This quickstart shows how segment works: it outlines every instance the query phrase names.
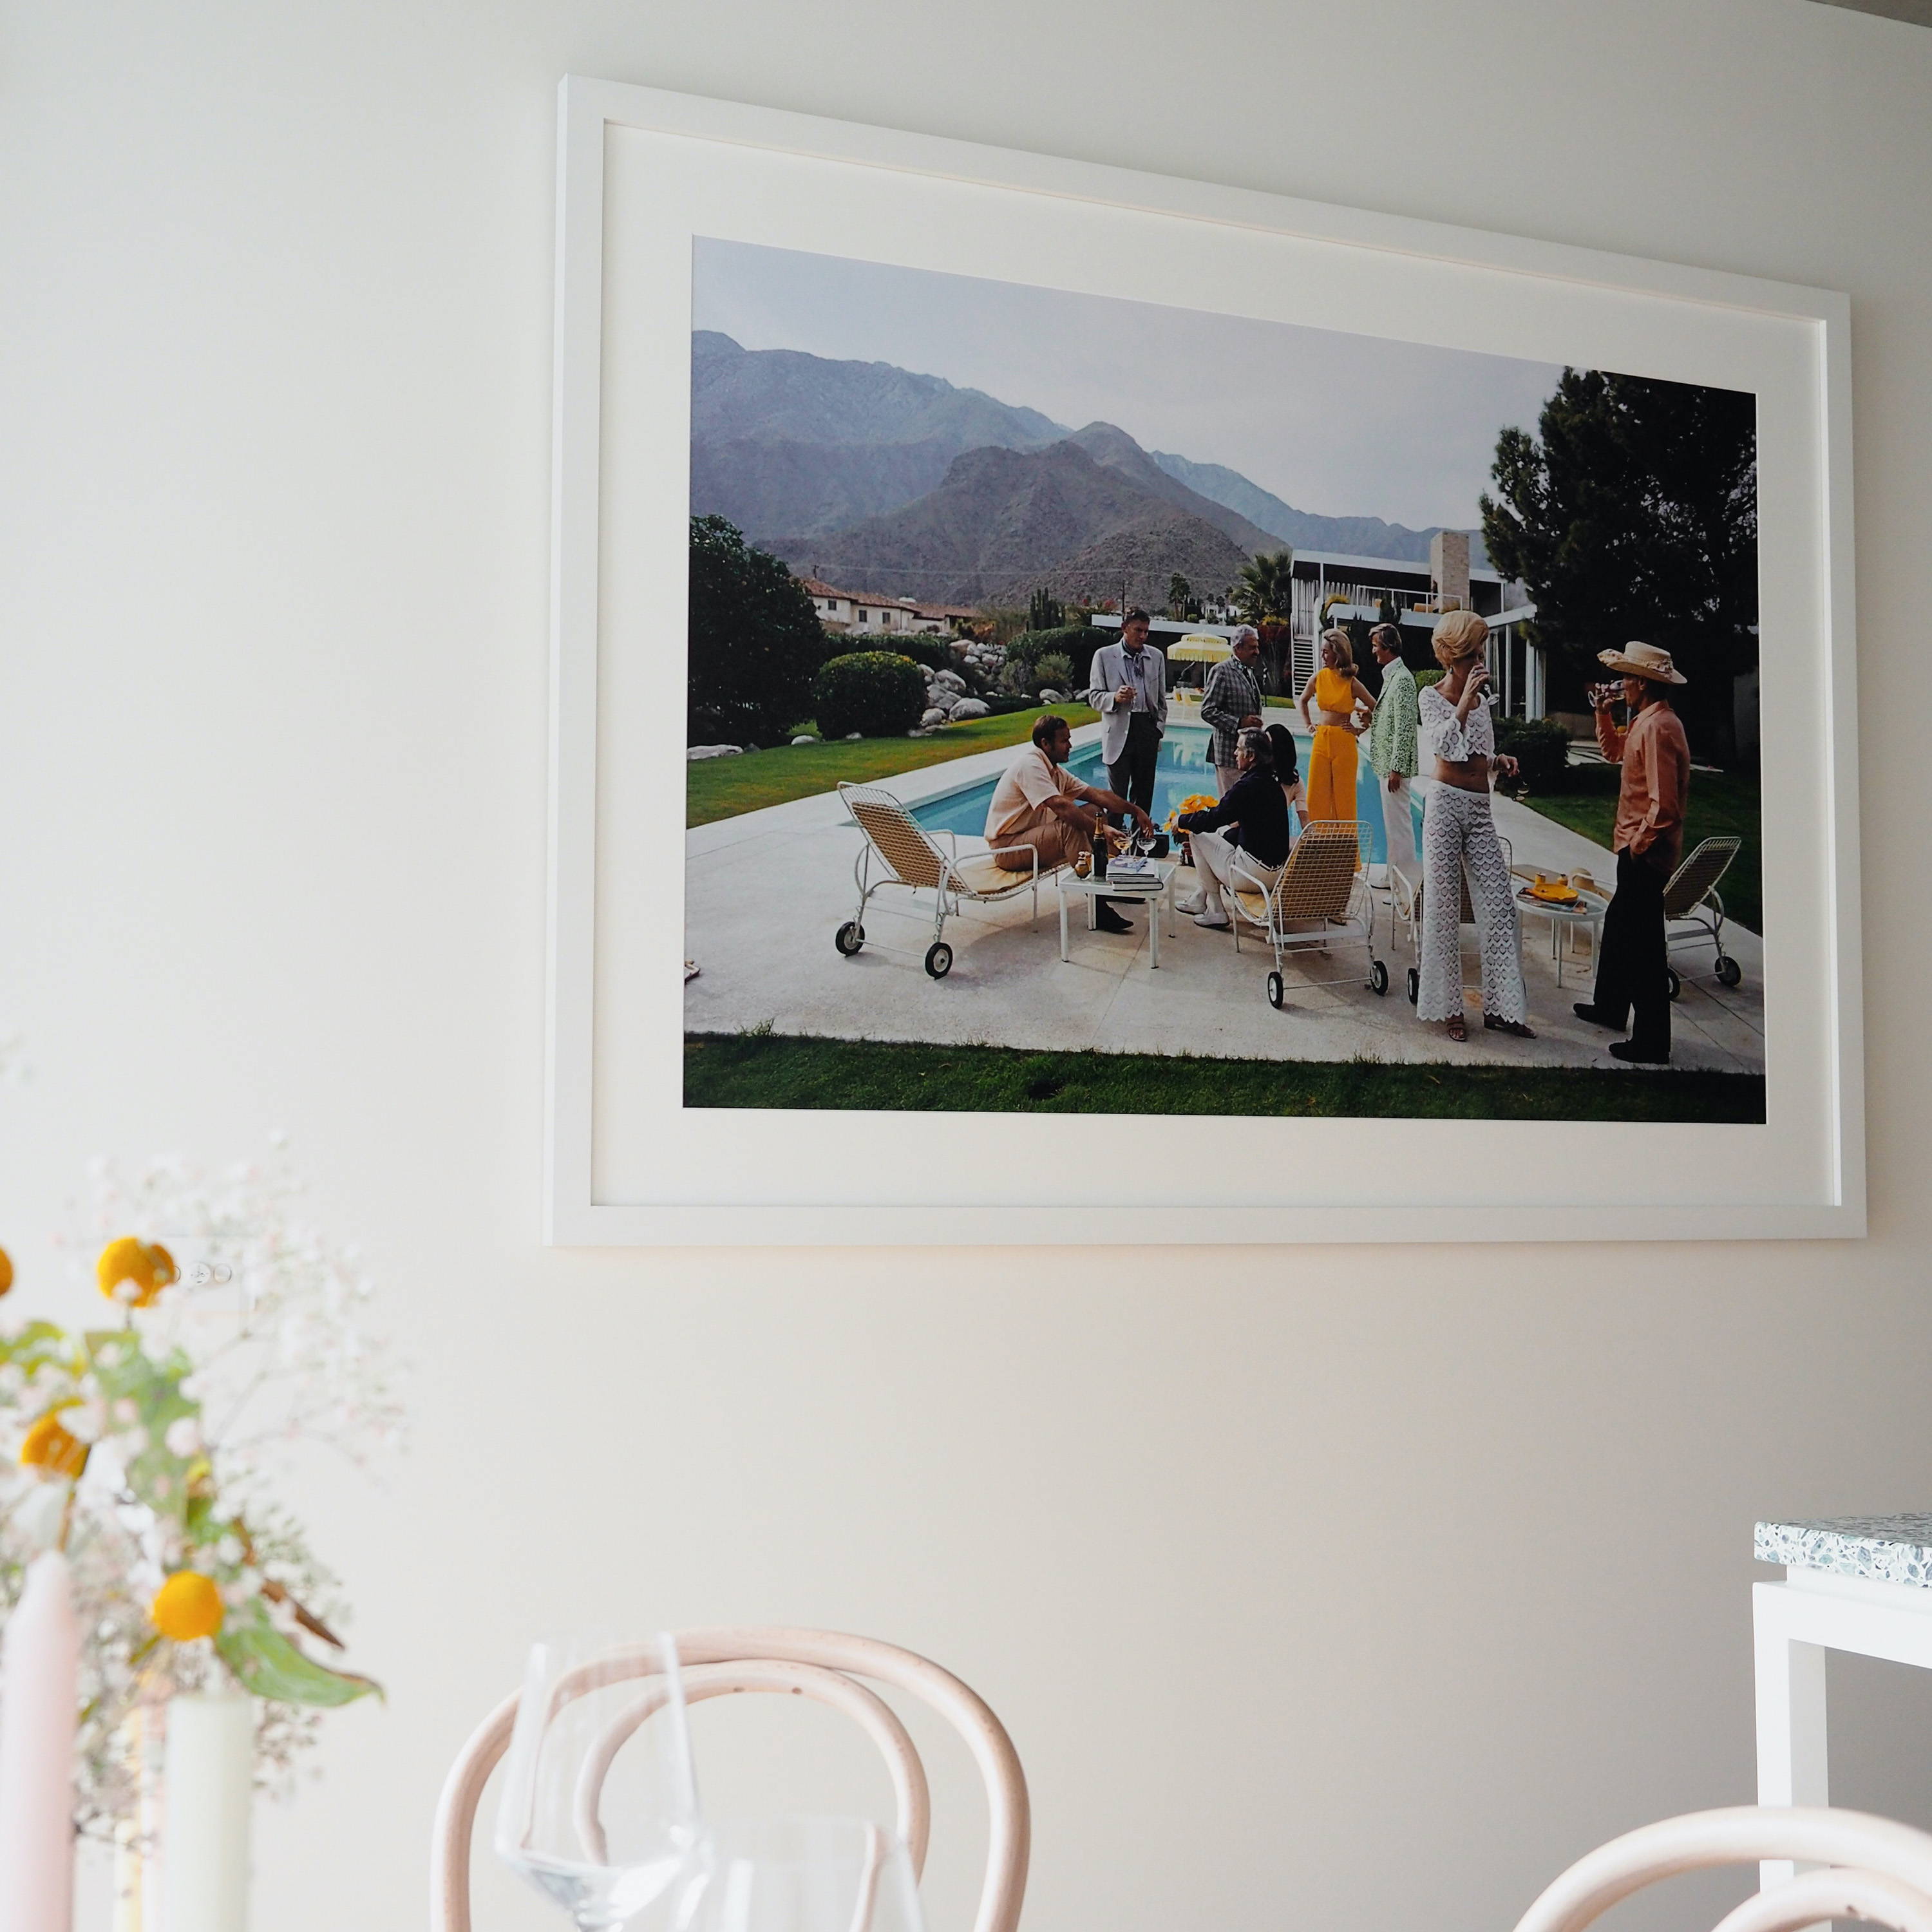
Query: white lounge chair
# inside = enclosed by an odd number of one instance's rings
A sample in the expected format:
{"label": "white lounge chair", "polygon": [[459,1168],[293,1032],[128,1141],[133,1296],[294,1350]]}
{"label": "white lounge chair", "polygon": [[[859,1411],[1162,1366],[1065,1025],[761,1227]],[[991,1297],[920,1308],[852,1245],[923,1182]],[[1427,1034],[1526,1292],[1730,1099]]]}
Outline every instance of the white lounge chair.
{"label": "white lounge chair", "polygon": [[[1364,982],[1378,995],[1386,993],[1389,977],[1385,964],[1374,955],[1374,904],[1361,864],[1370,830],[1364,821],[1310,820],[1304,826],[1276,880],[1271,884],[1248,872],[1237,850],[1224,898],[1232,916],[1238,952],[1244,921],[1264,934],[1274,952],[1275,968],[1268,976],[1266,993],[1270,1005],[1279,1010],[1285,1002],[1284,963],[1292,954],[1305,951],[1329,952],[1337,943],[1360,939],[1364,945],[1366,969]],[[1310,984],[1338,983],[1354,976],[1346,974]]]}
{"label": "white lounge chair", "polygon": [[[1742,840],[1735,836],[1707,838],[1682,860],[1664,887],[1666,949],[1709,944],[1714,949],[1714,971],[1720,983],[1730,988],[1740,984],[1743,970],[1736,959],[1724,953],[1721,934],[1726,914],[1717,887],[1740,851]],[[1682,980],[1674,968],[1670,970],[1670,997],[1678,998]]]}
{"label": "white lounge chair", "polygon": [[924,956],[925,970],[935,980],[944,978],[953,964],[953,949],[944,939],[944,924],[964,903],[996,904],[1030,891],[1033,923],[1038,922],[1038,884],[1059,868],[1058,860],[1042,867],[1037,848],[1028,844],[1010,848],[1028,854],[1028,868],[1017,872],[1000,868],[990,853],[958,854],[955,834],[944,834],[955,849],[945,851],[897,799],[881,790],[848,782],[838,784],[839,794],[865,838],[854,868],[859,898],[854,916],[837,929],[834,944],[842,956],[855,956],[868,942],[863,921],[868,902],[884,886],[895,886],[935,895],[932,940]]}

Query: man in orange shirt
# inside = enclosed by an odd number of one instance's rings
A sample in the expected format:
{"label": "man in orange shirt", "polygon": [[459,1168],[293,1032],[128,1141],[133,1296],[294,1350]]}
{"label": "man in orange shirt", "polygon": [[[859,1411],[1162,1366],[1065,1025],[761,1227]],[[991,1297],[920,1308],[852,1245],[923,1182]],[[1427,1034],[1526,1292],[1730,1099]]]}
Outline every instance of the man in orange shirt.
{"label": "man in orange shirt", "polygon": [[[1077,780],[1064,766],[1071,751],[1071,727],[1059,716],[1048,713],[1034,722],[1031,746],[999,779],[989,803],[986,835],[995,865],[1004,870],[1025,872],[1036,866],[1041,874],[1060,865],[1072,865],[1109,812],[1130,815],[1142,832],[1153,833],[1153,820],[1142,807],[1113,791]],[[1104,897],[1096,902],[1096,926],[1102,932],[1124,933],[1135,929]]]}
{"label": "man in orange shirt", "polygon": [[[1622,781],[1613,837],[1617,867],[1616,891],[1603,921],[1594,1000],[1574,1006],[1579,1017],[1620,1032],[1630,1024],[1630,1037],[1608,1045],[1612,1056],[1630,1063],[1667,1064],[1670,1053],[1670,1006],[1664,892],[1681,854],[1690,766],[1688,739],[1669,698],[1670,688],[1687,682],[1666,650],[1634,641],[1620,651],[1604,650],[1599,661],[1622,674],[1622,684],[1592,687],[1598,748],[1606,761],[1622,766]],[[1610,706],[1620,694],[1630,708],[1630,723],[1621,730],[1612,721]]]}

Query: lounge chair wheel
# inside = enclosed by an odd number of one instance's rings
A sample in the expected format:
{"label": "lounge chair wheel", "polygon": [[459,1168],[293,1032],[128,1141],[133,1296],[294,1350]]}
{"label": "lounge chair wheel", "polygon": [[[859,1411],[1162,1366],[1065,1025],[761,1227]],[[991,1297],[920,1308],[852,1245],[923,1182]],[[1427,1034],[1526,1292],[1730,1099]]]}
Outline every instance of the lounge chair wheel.
{"label": "lounge chair wheel", "polygon": [[1419,970],[1412,966],[1406,971],[1406,988],[1408,1001],[1412,1006],[1417,1004],[1419,998]]}
{"label": "lounge chair wheel", "polygon": [[1682,984],[1681,976],[1674,968],[1667,968],[1669,997],[1673,1002],[1680,998]]}
{"label": "lounge chair wheel", "polygon": [[1279,1011],[1284,1004],[1285,988],[1282,974],[1271,970],[1267,976],[1266,985],[1267,996],[1271,1007]]}
{"label": "lounge chair wheel", "polygon": [[1386,964],[1379,959],[1372,960],[1369,982],[1370,988],[1378,996],[1386,994],[1389,985],[1389,976]]}
{"label": "lounge chair wheel", "polygon": [[838,928],[835,936],[835,944],[838,953],[848,957],[855,956],[862,948],[865,938],[863,928],[855,922],[847,922]]}
{"label": "lounge chair wheel", "polygon": [[950,972],[953,962],[952,948],[944,941],[934,943],[928,950],[925,958],[925,968],[928,974],[935,980],[942,979]]}
{"label": "lounge chair wheel", "polygon": [[1716,976],[1720,984],[1728,988],[1735,988],[1741,982],[1742,974],[1742,968],[1736,959],[1728,956],[1719,956],[1715,963]]}

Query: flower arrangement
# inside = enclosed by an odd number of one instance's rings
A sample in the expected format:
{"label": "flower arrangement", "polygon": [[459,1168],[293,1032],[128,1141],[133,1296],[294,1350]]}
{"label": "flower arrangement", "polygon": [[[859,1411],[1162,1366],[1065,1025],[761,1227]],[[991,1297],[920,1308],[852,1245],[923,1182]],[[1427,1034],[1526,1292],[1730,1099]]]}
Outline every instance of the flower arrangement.
{"label": "flower arrangement", "polygon": [[[66,1549],[82,1634],[76,1826],[88,1836],[110,1838],[136,1814],[142,1774],[134,1721],[145,1706],[228,1682],[256,1698],[256,1782],[284,1788],[322,1711],[378,1692],[372,1680],[340,1667],[342,1605],[299,1527],[269,1493],[274,1468],[297,1444],[320,1441],[359,1460],[400,1439],[400,1418],[383,1351],[363,1323],[370,1288],[355,1258],[290,1218],[296,1184],[279,1159],[210,1178],[175,1163],[158,1164],[128,1184],[104,1166],[94,1172],[94,1219],[146,1232],[117,1234],[100,1246],[88,1273],[109,1308],[104,1323],[73,1330],[41,1318],[0,1329],[0,1448],[14,1451],[0,1479],[0,1623],[18,1600],[27,1564],[45,1547]],[[0,1254],[0,1294],[13,1286],[13,1265]],[[184,1271],[160,1231],[194,1260]]]}
{"label": "flower arrangement", "polygon": [[1211,809],[1220,802],[1214,796],[1198,794],[1185,796],[1170,813],[1166,823],[1166,828],[1171,832],[1176,830],[1179,818],[1196,812]]}

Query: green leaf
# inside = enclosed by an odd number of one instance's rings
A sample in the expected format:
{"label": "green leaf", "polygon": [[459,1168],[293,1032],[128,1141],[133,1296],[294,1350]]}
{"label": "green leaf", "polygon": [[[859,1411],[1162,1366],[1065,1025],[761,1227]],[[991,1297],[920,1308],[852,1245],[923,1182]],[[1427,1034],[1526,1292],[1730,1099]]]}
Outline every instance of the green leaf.
{"label": "green leaf", "polygon": [[252,1694],[274,1701],[323,1707],[341,1706],[371,1694],[381,1696],[380,1686],[367,1678],[331,1670],[303,1653],[292,1642],[262,1620],[233,1621],[215,1638],[216,1648],[240,1683]]}

